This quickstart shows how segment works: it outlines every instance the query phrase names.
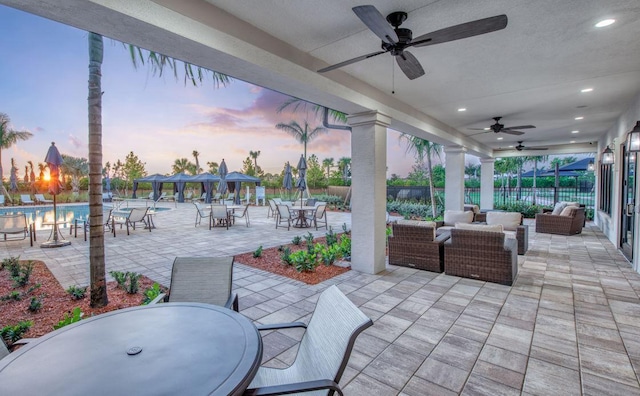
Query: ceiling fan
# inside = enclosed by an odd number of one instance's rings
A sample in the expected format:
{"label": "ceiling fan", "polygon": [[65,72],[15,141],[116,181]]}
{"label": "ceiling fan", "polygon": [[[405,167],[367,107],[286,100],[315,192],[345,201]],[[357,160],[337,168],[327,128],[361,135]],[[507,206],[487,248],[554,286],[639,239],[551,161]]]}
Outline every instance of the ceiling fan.
{"label": "ceiling fan", "polygon": [[534,150],[548,150],[548,148],[544,147],[529,147],[522,145],[523,141],[518,141],[518,145],[512,148],[501,148],[496,150],[500,151],[504,151],[514,149],[518,151],[529,150],[527,151]]}
{"label": "ceiling fan", "polygon": [[375,6],[369,5],[364,5],[351,8],[354,12],[368,28],[382,40],[382,50],[364,55],[318,70],[318,72],[323,73],[385,53],[389,53],[394,56],[399,67],[410,80],[417,78],[425,74],[424,70],[418,60],[406,49],[412,47],[420,47],[442,43],[479,35],[503,29],[507,26],[507,15],[500,15],[469,22],[442,29],[413,38],[412,30],[398,27],[407,19],[407,13],[399,11],[389,14],[385,19]]}
{"label": "ceiling fan", "polygon": [[482,130],[483,132],[471,135],[469,136],[473,136],[485,133],[488,133],[492,131],[495,133],[502,133],[514,135],[522,135],[525,133],[516,129],[530,129],[536,127],[532,125],[524,125],[518,126],[506,127],[498,121],[503,117],[492,117],[496,122],[488,128],[467,128],[473,130]]}

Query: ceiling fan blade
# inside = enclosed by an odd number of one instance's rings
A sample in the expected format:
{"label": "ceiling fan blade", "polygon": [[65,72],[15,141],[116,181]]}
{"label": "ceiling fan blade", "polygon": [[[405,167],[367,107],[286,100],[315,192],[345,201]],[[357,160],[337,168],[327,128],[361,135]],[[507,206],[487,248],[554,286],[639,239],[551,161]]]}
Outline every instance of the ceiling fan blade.
{"label": "ceiling fan blade", "polygon": [[523,135],[524,133],[524,132],[512,130],[503,129],[499,132],[507,134],[519,136],[517,135]]}
{"label": "ceiling fan blade", "polygon": [[469,130],[479,130],[490,131],[490,129],[486,128],[466,128]]}
{"label": "ceiling fan blade", "polygon": [[527,150],[548,150],[548,148],[538,147],[525,147],[522,149]]}
{"label": "ceiling fan blade", "polygon": [[398,42],[398,37],[392,26],[388,23],[382,14],[372,5],[363,5],[363,6],[352,7],[353,12],[358,16],[365,25],[383,41],[390,44],[394,44]]}
{"label": "ceiling fan blade", "polygon": [[395,56],[397,64],[407,77],[411,80],[415,79],[425,74],[424,70],[419,62],[409,51],[404,51],[400,54]]}
{"label": "ceiling fan blade", "polygon": [[469,135],[467,136],[471,137],[487,133],[492,132],[491,130],[485,130],[485,131]]}
{"label": "ceiling fan blade", "polygon": [[536,128],[535,126],[531,125],[521,125],[523,126],[518,126],[504,127],[503,130],[525,129],[529,129]]}
{"label": "ceiling fan blade", "polygon": [[388,52],[386,51],[378,51],[376,52],[360,56],[340,63],[320,69],[318,72],[321,73],[327,72],[335,69],[355,63],[381,54]]}
{"label": "ceiling fan blade", "polygon": [[409,46],[420,47],[442,43],[470,37],[504,29],[507,25],[508,20],[506,15],[500,15],[469,22],[453,26],[432,32],[413,39]]}

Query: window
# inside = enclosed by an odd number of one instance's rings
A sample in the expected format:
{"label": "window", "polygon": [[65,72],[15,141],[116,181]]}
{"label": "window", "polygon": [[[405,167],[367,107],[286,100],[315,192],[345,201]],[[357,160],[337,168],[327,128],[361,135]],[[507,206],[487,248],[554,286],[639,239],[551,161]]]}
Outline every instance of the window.
{"label": "window", "polygon": [[613,164],[601,164],[600,167],[599,194],[599,209],[611,216],[611,209],[613,190]]}

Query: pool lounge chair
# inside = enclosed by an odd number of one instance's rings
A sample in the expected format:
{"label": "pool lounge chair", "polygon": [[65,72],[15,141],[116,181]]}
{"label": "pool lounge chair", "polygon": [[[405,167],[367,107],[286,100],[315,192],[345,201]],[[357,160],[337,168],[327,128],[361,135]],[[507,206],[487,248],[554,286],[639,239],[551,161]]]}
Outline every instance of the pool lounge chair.
{"label": "pool lounge chair", "polygon": [[[28,235],[30,238],[30,244],[33,245],[33,240],[31,237],[31,228],[27,222],[26,216],[23,212],[18,214],[14,214],[0,215],[0,232],[3,236],[3,241],[12,240],[24,240]],[[18,237],[11,238],[7,238],[8,235],[15,235]]]}
{"label": "pool lounge chair", "polygon": [[23,205],[35,205],[35,201],[32,200],[29,194],[26,195],[22,194],[24,195],[20,195],[20,199]]}
{"label": "pool lounge chair", "polygon": [[126,225],[127,231],[127,235],[130,235],[129,227],[131,226],[135,231],[135,224],[140,222],[144,223],[151,233],[151,225],[147,223],[146,219],[149,208],[145,207],[146,208],[132,208],[128,215],[124,216],[112,215],[111,220],[111,227],[113,232],[113,236],[116,237],[116,229],[115,225],[120,223],[121,229],[123,224]]}
{"label": "pool lounge chair", "polygon": [[42,204],[53,203],[53,200],[47,199],[45,198],[43,194],[35,194],[35,202],[39,204]]}

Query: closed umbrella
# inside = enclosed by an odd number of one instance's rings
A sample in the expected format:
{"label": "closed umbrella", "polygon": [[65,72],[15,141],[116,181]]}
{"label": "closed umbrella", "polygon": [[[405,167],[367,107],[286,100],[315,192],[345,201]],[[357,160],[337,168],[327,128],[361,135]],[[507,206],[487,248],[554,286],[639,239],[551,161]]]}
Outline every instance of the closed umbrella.
{"label": "closed umbrella", "polygon": [[298,164],[298,179],[296,183],[296,188],[300,191],[301,205],[302,207],[302,199],[304,192],[307,188],[306,181],[306,171],[307,167],[306,160],[302,154]]}
{"label": "closed umbrella", "polygon": [[48,191],[53,197],[54,219],[52,238],[40,246],[49,248],[56,247],[60,247],[70,245],[70,241],[61,240],[59,239],[57,223],[56,197],[62,190],[62,186],[59,180],[59,168],[63,161],[63,160],[53,141],[44,160],[48,165],[50,172],[49,190]]}
{"label": "closed umbrella", "polygon": [[290,200],[291,191],[293,187],[293,177],[290,165],[288,161],[285,166],[285,169],[283,181],[283,187],[288,193],[288,197]]}
{"label": "closed umbrella", "polygon": [[224,158],[219,166],[218,172],[219,170],[220,181],[218,185],[218,190],[216,191],[222,195],[224,195],[227,191],[227,186],[226,177],[228,173],[227,165],[226,164]]}

